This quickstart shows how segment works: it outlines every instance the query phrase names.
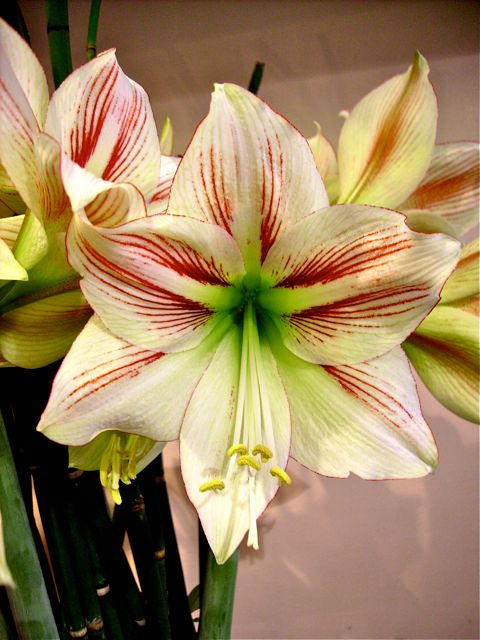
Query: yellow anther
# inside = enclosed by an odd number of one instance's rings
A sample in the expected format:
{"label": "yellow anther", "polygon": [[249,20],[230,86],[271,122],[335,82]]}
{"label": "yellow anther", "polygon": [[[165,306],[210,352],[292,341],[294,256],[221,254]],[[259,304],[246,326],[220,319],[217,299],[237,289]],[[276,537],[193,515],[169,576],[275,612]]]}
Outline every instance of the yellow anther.
{"label": "yellow anther", "polygon": [[264,445],[260,444],[258,444],[253,448],[252,453],[254,455],[260,454],[262,462],[265,463],[274,456],[273,455],[273,454],[269,448]]}
{"label": "yellow anther", "polygon": [[270,474],[275,477],[277,477],[280,481],[286,483],[284,484],[291,485],[292,481],[289,475],[284,470],[279,467],[272,467],[270,470]]}
{"label": "yellow anther", "polygon": [[208,481],[204,483],[199,487],[199,491],[202,492],[210,491],[215,490],[222,490],[226,487],[223,481],[218,479],[214,479]]}
{"label": "yellow anther", "polygon": [[243,444],[239,443],[239,444],[232,445],[227,451],[227,456],[231,457],[232,456],[236,454],[244,455],[248,453],[248,451],[247,447]]}
{"label": "yellow anther", "polygon": [[237,462],[238,466],[243,466],[247,465],[256,470],[259,471],[261,467],[258,461],[250,455],[242,455],[238,457]]}

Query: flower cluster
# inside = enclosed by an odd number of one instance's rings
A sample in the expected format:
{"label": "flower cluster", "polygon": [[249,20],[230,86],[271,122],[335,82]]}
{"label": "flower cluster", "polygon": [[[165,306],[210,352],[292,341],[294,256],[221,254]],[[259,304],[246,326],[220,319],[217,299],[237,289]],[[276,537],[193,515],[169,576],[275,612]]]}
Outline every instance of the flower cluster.
{"label": "flower cluster", "polygon": [[[333,477],[400,478],[423,476],[436,468],[437,454],[433,437],[423,418],[406,352],[425,379],[445,376],[447,387],[471,373],[475,343],[471,322],[474,293],[471,266],[478,257],[478,246],[469,246],[434,312],[445,282],[457,264],[461,244],[454,238],[471,226],[479,174],[473,145],[449,145],[435,149],[436,103],[425,60],[417,53],[411,68],[366,96],[347,117],[340,140],[338,158],[320,133],[309,144],[289,122],[248,91],[231,84],[216,85],[207,117],[200,123],[180,163],[162,158],[146,93],[122,73],[112,52],[105,52],[73,73],[48,102],[44,77],[32,52],[8,26],[1,24],[0,45],[7,63],[2,68],[0,103],[0,160],[4,168],[4,203],[20,214],[0,221],[4,263],[0,326],[0,349],[6,362],[35,367],[62,356],[78,333],[59,370],[38,429],[54,440],[71,446],[71,462],[83,468],[98,468],[117,501],[119,480],[127,481],[168,441],[179,439],[183,479],[219,564],[226,561],[248,531],[248,544],[258,549],[257,519],[282,485],[292,484],[286,468],[290,456],[314,471]],[[441,402],[471,419],[471,387],[459,398],[438,391]],[[63,341],[52,350],[48,324],[61,326]],[[445,317],[461,337],[452,347]],[[38,322],[47,323],[40,341]]]}

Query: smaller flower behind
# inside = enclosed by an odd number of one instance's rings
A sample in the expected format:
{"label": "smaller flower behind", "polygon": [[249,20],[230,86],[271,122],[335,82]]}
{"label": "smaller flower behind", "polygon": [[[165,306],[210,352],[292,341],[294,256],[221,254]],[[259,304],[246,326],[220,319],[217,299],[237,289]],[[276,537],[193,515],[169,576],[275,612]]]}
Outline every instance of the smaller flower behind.
{"label": "smaller flower behind", "polygon": [[160,211],[167,197],[177,162],[169,159],[162,173],[157,133],[147,96],[143,89],[125,76],[118,64],[113,50],[101,54],[72,73],[49,99],[45,75],[35,55],[22,38],[0,19],[0,198],[3,215],[6,208],[25,215],[1,219],[2,224],[14,224],[16,232],[10,246],[5,247],[4,227],[0,227],[0,248],[4,283],[0,290],[0,348],[4,361],[23,367],[39,367],[61,358],[91,314],[90,307],[78,289],[78,275],[66,261],[65,234],[72,216],[72,210],[82,209],[93,223],[110,226],[147,214],[147,204]]}
{"label": "smaller flower behind", "polygon": [[480,386],[479,371],[479,243],[478,238],[464,247],[457,267],[442,290],[440,302],[423,321],[416,330],[402,345],[409,359],[430,391],[442,404],[461,417],[476,423],[480,423],[479,408],[479,390]]}
{"label": "smaller flower behind", "polygon": [[108,431],[100,434],[87,444],[69,447],[69,466],[86,471],[99,470],[101,483],[109,492],[116,504],[121,504],[121,498],[119,490],[120,481],[126,484],[130,484],[137,474],[160,454],[165,444],[141,436],[118,431]]}
{"label": "smaller flower behind", "polygon": [[405,212],[412,227],[418,231],[432,232],[441,231],[459,238],[478,224],[479,178],[479,144],[474,142],[462,142],[434,145],[437,117],[437,104],[433,89],[428,79],[429,68],[425,59],[417,51],[412,65],[406,73],[395,76],[368,94],[353,108],[342,128],[338,148],[338,171],[335,172],[335,154],[331,145],[323,136],[316,122],[317,132],[310,142],[320,174],[325,180],[331,203],[362,203],[387,207]]}
{"label": "smaller flower behind", "polygon": [[290,455],[314,471],[339,478],[354,473],[364,478],[419,477],[436,468],[436,443],[422,417],[410,368],[400,345],[438,301],[440,289],[456,264],[460,244],[446,236],[417,234],[408,228],[403,215],[385,209],[355,205],[330,207],[307,141],[284,119],[248,91],[228,84],[216,85],[209,114],[199,126],[176,172],[166,214],[133,220],[117,228],[95,227],[83,211],[76,214],[67,235],[70,264],[82,275],[81,289],[96,313],[74,343],[56,377],[39,429],[53,440],[75,446],[86,444],[105,431],[126,432],[161,442],[179,438],[182,473],[188,493],[219,563],[225,562],[248,531],[248,544],[258,549],[257,519],[281,486],[292,483],[286,467]]}

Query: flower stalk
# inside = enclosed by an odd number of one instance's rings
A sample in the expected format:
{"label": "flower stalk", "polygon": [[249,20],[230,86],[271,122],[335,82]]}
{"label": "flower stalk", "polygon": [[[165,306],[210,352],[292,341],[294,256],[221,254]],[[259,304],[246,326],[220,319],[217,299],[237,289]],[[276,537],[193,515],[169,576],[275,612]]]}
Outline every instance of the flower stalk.
{"label": "flower stalk", "polygon": [[166,575],[170,624],[173,637],[180,637],[186,640],[195,638],[195,631],[190,610],[181,561],[175,533],[163,468],[162,455],[160,454],[154,461],[143,470],[139,476],[140,487],[145,498],[146,511],[155,545],[155,554]]}
{"label": "flower stalk", "polygon": [[47,30],[51,64],[56,89],[73,70],[70,42],[69,22],[68,13],[68,0],[46,0],[47,24]]}
{"label": "flower stalk", "polygon": [[248,90],[252,93],[256,95],[258,92],[263,76],[265,64],[261,62],[256,62],[248,87]]}
{"label": "flower stalk", "polygon": [[140,491],[137,481],[133,480],[130,485],[122,485],[122,508],[126,508],[127,518],[127,530],[142,590],[147,602],[147,622],[150,633],[162,640],[169,640],[171,636],[168,613],[166,580],[154,551],[154,545],[146,514],[144,499]]}
{"label": "flower stalk", "polygon": [[2,471],[2,480],[0,484],[0,507],[4,521],[4,533],[9,565],[15,584],[15,588],[8,588],[7,592],[20,640],[37,640],[41,637],[48,637],[54,639],[59,637],[30,526],[25,508],[3,419],[0,413],[0,467]]}
{"label": "flower stalk", "polygon": [[101,0],[91,0],[88,29],[87,37],[86,52],[87,61],[93,59],[97,53],[97,47],[96,43],[100,11]]}
{"label": "flower stalk", "polygon": [[216,561],[213,552],[208,548],[202,593],[201,610],[199,633],[199,640],[221,640],[230,637],[232,620],[237,568],[239,556],[238,548],[223,565],[219,565]]}

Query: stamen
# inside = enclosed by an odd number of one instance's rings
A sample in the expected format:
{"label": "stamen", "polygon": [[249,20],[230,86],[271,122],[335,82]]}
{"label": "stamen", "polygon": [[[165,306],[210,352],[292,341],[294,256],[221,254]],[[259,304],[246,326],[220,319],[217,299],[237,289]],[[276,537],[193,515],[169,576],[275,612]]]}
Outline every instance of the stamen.
{"label": "stamen", "polygon": [[279,467],[272,467],[270,470],[270,474],[275,477],[276,477],[282,482],[288,485],[292,485],[292,481],[290,477],[287,473],[287,472],[282,469]]}
{"label": "stamen", "polygon": [[204,483],[199,487],[199,491],[201,492],[222,490],[226,487],[223,481],[218,479],[213,479]]}
{"label": "stamen", "polygon": [[238,457],[237,462],[238,466],[243,466],[247,465],[257,471],[260,471],[260,465],[258,461],[250,455],[243,455]]}
{"label": "stamen", "polygon": [[244,455],[248,453],[248,451],[247,447],[243,444],[239,443],[239,444],[232,445],[227,451],[227,456],[231,457],[236,454]]}
{"label": "stamen", "polygon": [[273,454],[269,448],[262,444],[258,444],[253,448],[252,453],[252,455],[256,455],[260,453],[262,462],[265,463],[274,456],[273,455]]}

